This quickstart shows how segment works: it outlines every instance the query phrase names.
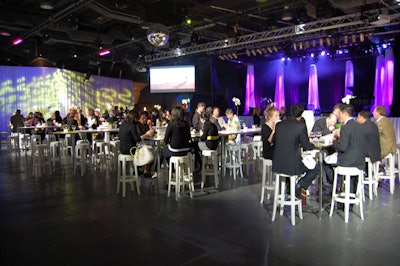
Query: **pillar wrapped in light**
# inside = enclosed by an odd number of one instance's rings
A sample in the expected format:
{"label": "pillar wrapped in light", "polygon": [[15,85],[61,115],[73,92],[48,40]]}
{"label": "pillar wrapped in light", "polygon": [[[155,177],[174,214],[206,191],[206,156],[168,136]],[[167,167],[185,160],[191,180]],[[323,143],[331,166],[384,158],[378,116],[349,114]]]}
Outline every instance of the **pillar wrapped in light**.
{"label": "pillar wrapped in light", "polygon": [[169,35],[167,27],[161,24],[154,24],[150,26],[147,32],[147,38],[150,43],[154,46],[159,47],[163,46],[167,44],[169,39]]}
{"label": "pillar wrapped in light", "polygon": [[275,95],[274,100],[276,109],[277,108],[284,107],[286,106],[285,101],[284,82],[284,72],[283,67],[281,64],[278,68],[276,78]]}
{"label": "pillar wrapped in light", "polygon": [[311,64],[310,66],[309,79],[308,98],[308,105],[313,106],[315,110],[316,109],[320,109],[319,97],[318,82],[317,67],[315,64]]}
{"label": "pillar wrapped in light", "polygon": [[345,91],[344,96],[349,95],[353,96],[353,91],[352,91],[348,88],[353,88],[354,86],[354,70],[353,63],[351,60],[347,60],[346,63],[345,83]]}

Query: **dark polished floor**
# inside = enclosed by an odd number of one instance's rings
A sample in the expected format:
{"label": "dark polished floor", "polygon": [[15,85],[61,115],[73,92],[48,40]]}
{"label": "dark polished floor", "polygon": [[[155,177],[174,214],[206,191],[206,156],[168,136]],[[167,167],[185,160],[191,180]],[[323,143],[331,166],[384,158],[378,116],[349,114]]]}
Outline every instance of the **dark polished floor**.
{"label": "dark polished floor", "polygon": [[126,199],[116,193],[116,172],[112,170],[92,171],[85,176],[73,175],[72,165],[67,162],[41,177],[32,177],[31,161],[22,156],[21,160],[13,156],[8,159],[4,146],[0,156],[0,192],[1,206],[0,233],[2,265],[308,265],[400,265],[400,216],[399,183],[393,195],[389,193],[386,183],[379,190],[377,199],[365,201],[365,220],[361,221],[357,206],[351,214],[349,223],[345,225],[342,211],[338,211],[330,218],[325,211],[322,220],[306,206],[303,221],[296,217],[296,226],[291,225],[289,216],[278,216],[275,222],[271,222],[271,202],[260,205],[260,181],[258,177],[233,181],[229,176],[222,178],[220,191],[209,188],[202,193],[197,185],[194,199],[184,196],[177,203],[173,197],[167,198],[165,189],[162,185],[159,195],[145,180],[142,187],[142,195],[128,191]]}

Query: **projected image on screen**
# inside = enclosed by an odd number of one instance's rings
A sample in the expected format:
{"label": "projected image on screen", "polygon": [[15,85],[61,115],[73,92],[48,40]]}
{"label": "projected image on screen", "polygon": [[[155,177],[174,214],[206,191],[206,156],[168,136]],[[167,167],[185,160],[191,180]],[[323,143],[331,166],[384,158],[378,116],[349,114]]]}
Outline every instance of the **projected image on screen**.
{"label": "projected image on screen", "polygon": [[150,92],[153,93],[182,92],[195,92],[195,65],[186,65],[184,66],[175,66],[153,67],[150,68]]}

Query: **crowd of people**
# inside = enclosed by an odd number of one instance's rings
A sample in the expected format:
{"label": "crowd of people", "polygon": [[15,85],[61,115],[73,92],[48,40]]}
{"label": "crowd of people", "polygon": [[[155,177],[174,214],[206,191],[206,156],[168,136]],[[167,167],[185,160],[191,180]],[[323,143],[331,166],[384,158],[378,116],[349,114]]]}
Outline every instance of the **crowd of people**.
{"label": "crowd of people", "polygon": [[[171,111],[155,109],[150,113],[146,111],[139,112],[116,107],[112,110],[101,113],[99,109],[86,108],[85,113],[74,107],[70,108],[68,113],[63,119],[58,111],[53,112],[46,122],[40,112],[30,112],[25,119],[19,109],[10,119],[12,132],[18,132],[18,128],[25,126],[35,126],[43,123],[53,127],[55,131],[67,127],[74,130],[96,128],[104,122],[117,124],[119,128],[120,150],[122,154],[128,154],[136,152],[131,148],[146,139],[155,135],[157,128],[165,127],[164,148],[162,152],[162,159],[168,161],[171,156],[181,156],[193,151],[195,158],[197,171],[201,166],[201,150],[214,150],[218,149],[220,137],[217,132],[224,129],[240,130],[241,126],[238,117],[232,109],[228,108],[225,112],[227,123],[220,115],[221,111],[219,107],[206,107],[205,102],[199,102],[193,115],[180,106],[173,107]],[[386,109],[382,106],[375,107],[373,114],[375,123],[371,121],[369,111],[363,110],[358,113],[357,120],[353,119],[354,109],[352,105],[346,104],[336,104],[331,113],[315,122],[312,131],[319,131],[324,136],[332,134],[331,147],[327,150],[329,155],[337,152],[338,158],[335,165],[365,169],[365,157],[369,157],[372,162],[381,160],[390,153],[396,153],[396,138],[394,128],[390,121],[386,116]],[[310,142],[305,122],[302,116],[305,108],[300,104],[293,104],[287,113],[284,107],[279,110],[272,106],[267,106],[263,113],[265,119],[261,127],[261,136],[263,143],[263,158],[273,160],[272,171],[292,175],[306,173],[298,182],[296,186],[296,197],[304,198],[306,189],[320,172],[319,165],[312,169],[308,169],[303,163],[299,147],[305,150],[315,149],[314,143]],[[324,162],[323,166],[327,181],[332,184],[333,178],[333,165]],[[260,108],[255,108],[253,112],[253,120],[256,125],[260,125]],[[34,127],[32,133],[44,136],[44,131],[39,127]],[[145,176],[152,177],[157,175],[150,172],[150,167],[146,166],[144,170]],[[237,141],[237,135],[231,133],[228,137],[228,143]],[[197,132],[199,138],[195,139],[191,137],[191,131]],[[355,182],[350,190],[355,190]]]}
{"label": "crowd of people", "polygon": [[[375,107],[373,113],[375,123],[371,121],[369,111],[365,110],[358,112],[357,121],[353,119],[354,109],[351,104],[339,104],[334,106],[333,111],[327,116],[316,121],[312,131],[319,131],[326,136],[331,134],[330,146],[327,150],[328,154],[337,153],[337,161],[332,163],[322,162],[327,182],[333,184],[333,166],[355,167],[364,171],[366,167],[365,159],[367,156],[373,163],[381,160],[390,153],[395,154],[397,149],[395,131],[392,123],[386,116],[386,109],[383,105]],[[307,168],[302,159],[300,147],[305,151],[315,149],[314,143],[310,142],[305,122],[302,116],[304,109],[302,105],[295,104],[290,107],[286,120],[279,120],[279,111],[272,106],[266,108],[264,112],[265,122],[262,126],[263,158],[273,160],[272,171],[290,175],[303,175],[296,185],[296,197],[303,199],[306,195],[306,190],[313,180],[321,173],[318,164],[312,169]],[[350,191],[355,193],[358,180],[353,176]]]}

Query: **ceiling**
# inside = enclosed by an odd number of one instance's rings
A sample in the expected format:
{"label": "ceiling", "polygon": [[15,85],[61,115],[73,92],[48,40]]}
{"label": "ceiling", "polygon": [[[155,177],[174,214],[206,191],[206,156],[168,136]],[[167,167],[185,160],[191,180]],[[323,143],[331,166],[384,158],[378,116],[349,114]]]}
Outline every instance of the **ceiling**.
{"label": "ceiling", "polygon": [[[223,60],[235,60],[250,61],[259,58],[272,57],[299,49],[295,42],[309,40],[324,37],[324,46],[331,36],[338,44],[343,43],[346,34],[359,34],[360,30],[384,39],[393,39],[400,27],[397,5],[399,1],[347,0],[319,0],[297,1],[259,0],[64,0],[43,1],[37,0],[0,0],[0,65],[49,66],[63,68],[85,73],[124,78],[133,78],[148,65],[171,61],[175,57],[191,57],[213,55]],[[169,41],[166,45],[159,47],[152,46],[146,37],[148,31],[155,23],[165,25],[168,31]],[[375,14],[372,10],[386,11],[391,17],[390,23],[369,25]],[[301,23],[308,25],[304,34],[287,32]],[[283,20],[284,6],[288,6],[293,19]],[[330,21],[328,19],[355,14],[350,20]],[[99,50],[110,49],[110,55],[98,56]],[[169,54],[177,49],[187,51],[183,55]],[[24,41],[18,45],[11,44],[18,36]],[[189,26],[185,21],[186,16],[192,18]],[[339,22],[344,27],[338,27]],[[227,39],[231,41],[222,44]]]}

